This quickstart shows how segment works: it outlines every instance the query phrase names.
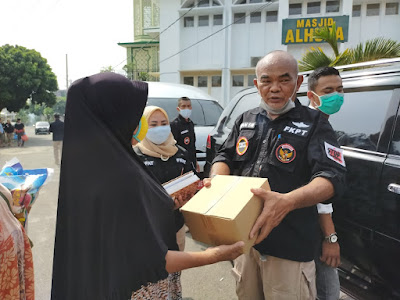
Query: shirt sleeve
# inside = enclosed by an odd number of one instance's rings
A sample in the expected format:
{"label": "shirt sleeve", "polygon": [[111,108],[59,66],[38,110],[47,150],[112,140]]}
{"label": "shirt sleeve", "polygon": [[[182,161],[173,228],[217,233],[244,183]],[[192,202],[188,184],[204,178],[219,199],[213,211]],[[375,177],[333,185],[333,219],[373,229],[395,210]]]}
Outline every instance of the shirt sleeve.
{"label": "shirt sleeve", "polygon": [[320,117],[316,125],[316,127],[309,144],[308,155],[308,159],[309,163],[312,168],[312,176],[310,181],[318,177],[322,177],[328,179],[333,184],[335,192],[335,197],[324,202],[325,203],[331,203],[336,197],[340,197],[343,195],[345,188],[345,183],[346,165],[344,160],[343,151],[337,142],[336,135],[329,122],[326,118]]}

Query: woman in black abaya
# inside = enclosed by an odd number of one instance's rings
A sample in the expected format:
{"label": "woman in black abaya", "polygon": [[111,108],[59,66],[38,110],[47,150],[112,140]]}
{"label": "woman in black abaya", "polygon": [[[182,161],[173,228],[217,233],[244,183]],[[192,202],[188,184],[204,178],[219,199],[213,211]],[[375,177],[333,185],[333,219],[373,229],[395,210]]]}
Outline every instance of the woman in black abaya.
{"label": "woman in black abaya", "polygon": [[231,246],[222,246],[195,253],[178,252],[176,243],[173,210],[173,201],[159,184],[151,176],[137,157],[131,146],[132,135],[138,124],[147,100],[147,84],[143,82],[133,82],[120,75],[112,73],[102,73],[78,80],[69,89],[67,99],[64,140],[58,206],[56,235],[53,268],[52,299],[168,299],[168,274],[188,268],[217,262],[223,260],[231,260],[241,254],[243,243],[237,243]]}

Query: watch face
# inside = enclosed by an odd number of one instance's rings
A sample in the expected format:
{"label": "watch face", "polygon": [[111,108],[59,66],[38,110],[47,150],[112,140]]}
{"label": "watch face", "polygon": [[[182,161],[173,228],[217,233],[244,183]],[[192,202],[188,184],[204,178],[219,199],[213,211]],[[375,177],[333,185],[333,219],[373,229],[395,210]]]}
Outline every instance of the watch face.
{"label": "watch face", "polygon": [[330,242],[332,243],[336,243],[338,239],[337,235],[332,235],[330,238]]}

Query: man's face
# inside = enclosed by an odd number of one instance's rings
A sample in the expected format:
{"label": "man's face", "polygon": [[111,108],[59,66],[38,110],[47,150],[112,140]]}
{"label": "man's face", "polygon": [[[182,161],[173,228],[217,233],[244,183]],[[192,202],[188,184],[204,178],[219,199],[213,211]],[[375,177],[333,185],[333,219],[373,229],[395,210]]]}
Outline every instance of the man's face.
{"label": "man's face", "polygon": [[[334,92],[343,93],[343,86],[341,77],[337,75],[328,75],[326,76],[322,76],[318,79],[317,84],[315,88],[314,93],[320,96],[332,93]],[[309,92],[308,90],[307,95],[310,100],[313,107],[317,107],[321,105],[319,98],[310,91]]]}
{"label": "man's face", "polygon": [[293,97],[300,86],[303,80],[302,76],[297,76],[296,72],[293,67],[283,63],[276,63],[260,67],[258,71],[258,78],[254,79],[254,83],[258,90],[264,102],[274,109],[279,110],[286,104],[289,98]]}
{"label": "man's face", "polygon": [[184,101],[180,101],[179,106],[178,105],[179,110],[188,109],[192,109],[191,101],[189,99],[188,101],[182,100]]}

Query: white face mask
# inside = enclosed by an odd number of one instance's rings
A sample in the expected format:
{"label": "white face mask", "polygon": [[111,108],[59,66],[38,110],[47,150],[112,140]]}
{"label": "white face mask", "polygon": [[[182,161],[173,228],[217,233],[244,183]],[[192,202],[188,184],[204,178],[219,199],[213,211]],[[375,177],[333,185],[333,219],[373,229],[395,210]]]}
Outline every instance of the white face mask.
{"label": "white face mask", "polygon": [[297,87],[297,81],[293,92],[291,96],[288,100],[284,106],[279,109],[275,109],[270,106],[262,99],[261,98],[260,107],[262,108],[268,112],[269,113],[275,115],[281,115],[288,112],[289,111],[295,107],[295,104],[293,100],[292,101],[293,95],[295,98]]}
{"label": "white face mask", "polygon": [[180,109],[179,114],[180,112],[180,114],[183,118],[188,119],[191,115],[192,110],[190,109]]}
{"label": "white face mask", "polygon": [[171,132],[171,128],[170,125],[166,125],[162,126],[159,126],[151,128],[149,128],[147,132],[146,137],[148,139],[153,143],[158,145],[164,143],[168,138]]}

